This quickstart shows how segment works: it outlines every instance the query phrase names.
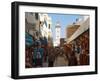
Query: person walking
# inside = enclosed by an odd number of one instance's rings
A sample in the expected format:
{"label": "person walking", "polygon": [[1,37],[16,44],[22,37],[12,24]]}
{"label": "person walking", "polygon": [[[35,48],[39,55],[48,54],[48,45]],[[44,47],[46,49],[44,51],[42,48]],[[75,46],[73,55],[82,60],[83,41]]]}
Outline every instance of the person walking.
{"label": "person walking", "polygon": [[54,65],[55,67],[60,66],[68,66],[68,59],[67,59],[63,49],[58,49],[60,50],[56,53],[58,53],[54,62]]}
{"label": "person walking", "polygon": [[75,52],[73,50],[72,53],[70,55],[69,60],[69,64],[67,65],[71,66],[75,66],[78,65],[77,59],[75,55]]}
{"label": "person walking", "polygon": [[48,51],[48,67],[53,67],[53,65],[55,57],[54,55],[55,53],[53,48],[50,48]]}

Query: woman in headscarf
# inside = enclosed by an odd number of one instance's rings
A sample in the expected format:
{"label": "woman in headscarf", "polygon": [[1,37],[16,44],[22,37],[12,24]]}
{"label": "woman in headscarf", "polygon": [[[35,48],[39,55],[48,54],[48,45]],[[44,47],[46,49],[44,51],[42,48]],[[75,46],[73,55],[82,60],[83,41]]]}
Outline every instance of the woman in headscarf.
{"label": "woman in headscarf", "polygon": [[58,51],[57,50],[57,55],[55,61],[54,60],[54,64],[55,68],[57,66],[68,66],[68,59],[65,54],[64,49],[64,48],[61,49],[60,47]]}

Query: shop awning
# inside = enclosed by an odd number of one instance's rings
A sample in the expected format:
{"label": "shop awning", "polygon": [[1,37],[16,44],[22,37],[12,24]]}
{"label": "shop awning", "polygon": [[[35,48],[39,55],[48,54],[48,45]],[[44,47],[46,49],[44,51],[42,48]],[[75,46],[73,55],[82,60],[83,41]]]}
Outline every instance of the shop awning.
{"label": "shop awning", "polygon": [[25,36],[25,43],[27,46],[31,46],[33,44],[33,40],[32,36],[28,33],[26,31]]}
{"label": "shop awning", "polygon": [[87,30],[88,30],[90,25],[88,24],[90,24],[89,17],[84,21],[84,22],[80,24],[80,26],[71,37],[67,39],[67,43],[71,42],[72,41],[78,37],[80,35]]}

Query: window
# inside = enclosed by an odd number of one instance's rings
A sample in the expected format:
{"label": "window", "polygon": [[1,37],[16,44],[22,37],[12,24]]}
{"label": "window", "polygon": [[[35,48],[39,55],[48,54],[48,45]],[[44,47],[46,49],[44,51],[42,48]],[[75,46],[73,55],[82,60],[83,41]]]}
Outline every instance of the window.
{"label": "window", "polygon": [[49,30],[50,28],[50,23],[49,25]]}

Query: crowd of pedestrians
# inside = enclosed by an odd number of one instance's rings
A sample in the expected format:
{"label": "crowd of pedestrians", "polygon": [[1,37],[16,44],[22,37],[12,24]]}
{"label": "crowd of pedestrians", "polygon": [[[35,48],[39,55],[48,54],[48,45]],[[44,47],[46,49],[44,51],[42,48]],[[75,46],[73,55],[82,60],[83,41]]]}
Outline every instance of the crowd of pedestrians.
{"label": "crowd of pedestrians", "polygon": [[49,47],[48,46],[48,42],[45,36],[44,38],[40,38],[37,40],[38,39],[33,39],[34,42],[33,42],[32,46],[28,47],[26,45],[26,50],[24,51],[26,51],[25,55],[26,53],[25,64],[26,68],[39,67],[50,67],[65,66],[71,66],[84,65],[89,64],[89,56],[85,55],[89,53],[88,52],[86,49],[84,50],[80,42],[79,42],[76,44],[67,44],[62,46],[54,47],[53,46]]}

